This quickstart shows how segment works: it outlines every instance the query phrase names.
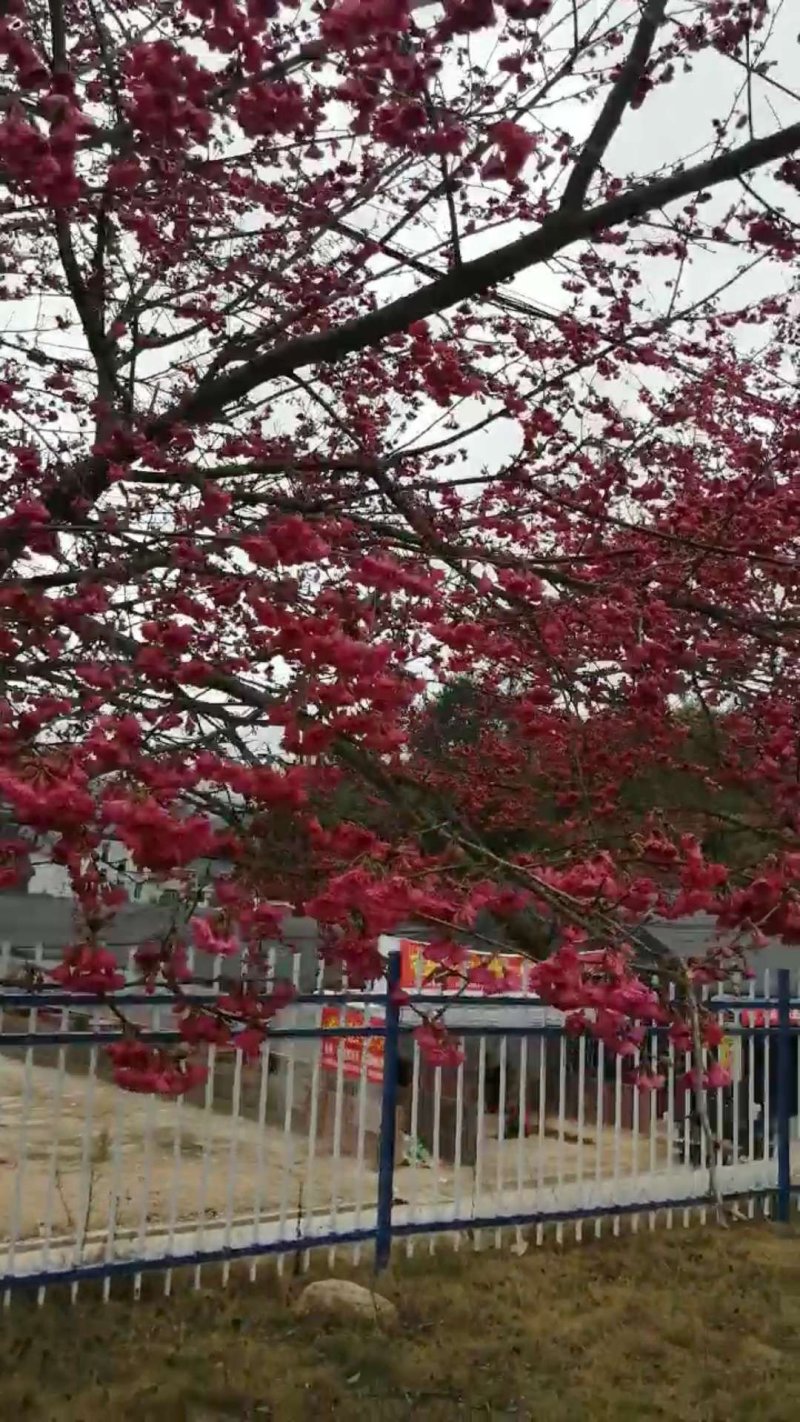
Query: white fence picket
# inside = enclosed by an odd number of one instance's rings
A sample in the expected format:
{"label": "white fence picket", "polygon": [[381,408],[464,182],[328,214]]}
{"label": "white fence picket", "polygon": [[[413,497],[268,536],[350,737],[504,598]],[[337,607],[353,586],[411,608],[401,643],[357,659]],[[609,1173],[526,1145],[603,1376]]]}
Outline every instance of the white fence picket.
{"label": "white fence picket", "polygon": [[[344,1011],[334,1073],[322,1066],[321,1044],[302,1036],[302,1013],[286,1035],[267,1042],[256,1065],[246,1070],[240,1054],[208,1049],[209,1078],[200,1105],[129,1097],[111,1086],[103,1048],[109,1029],[98,1022],[89,1041],[67,1047],[64,1039],[77,1020],[68,1006],[43,1014],[44,998],[23,1016],[0,1003],[0,1032],[28,1033],[10,1049],[20,1094],[1,1103],[15,1157],[0,1275],[6,1305],[18,1282],[33,1281],[39,1302],[63,1271],[91,1268],[108,1300],[115,1270],[129,1269],[139,1298],[144,1274],[156,1266],[167,1294],[179,1263],[189,1263],[199,1284],[204,1257],[216,1255],[224,1282],[241,1253],[254,1279],[261,1250],[292,1251],[304,1266],[317,1242],[324,1243],[332,1267],[346,1235],[376,1230],[377,1173],[371,1142],[379,1099],[368,1073],[369,1039],[363,1039],[359,1072],[345,1071]],[[526,1232],[515,1216],[529,1216],[541,1243],[555,1214],[554,1238],[598,1236],[609,1213],[614,1235],[626,1230],[708,1218],[709,1153],[682,1082],[693,1060],[653,1030],[641,1042],[641,1067],[667,1078],[659,1096],[641,1095],[603,1044],[581,1037],[573,1047],[561,1031],[504,1027],[502,1001],[494,1000],[492,1027],[473,1009],[472,1030],[465,1029],[466,1059],[454,1069],[428,1066],[413,1039],[410,1104],[404,1119],[407,1163],[396,1170],[394,1220],[407,1233],[407,1253],[427,1227],[481,1220],[470,1233],[477,1249],[487,1235],[498,1247],[512,1237],[521,1249]],[[762,989],[752,984],[714,1010],[725,1034],[733,1038],[733,1085],[707,1092],[722,1191],[748,1201],[748,1212],[769,1215],[777,1178],[772,1071],[779,1059],[758,1001],[775,1003],[768,974]],[[157,1033],[173,1026],[169,1011],[155,1003],[140,1013]],[[37,1232],[30,1226],[29,1186],[42,1194]],[[72,1163],[69,1191],[61,1190],[67,1149]],[[52,1064],[43,1069],[36,1039],[41,1034]],[[283,1102],[271,1099],[272,1079],[283,1089]],[[351,1250],[357,1263],[365,1247],[356,1239]],[[791,1096],[799,1065],[791,1059]],[[439,1231],[429,1230],[428,1247],[433,1251]],[[293,979],[299,988],[299,957],[293,961]],[[70,1292],[77,1297],[81,1278],[71,1278]]]}

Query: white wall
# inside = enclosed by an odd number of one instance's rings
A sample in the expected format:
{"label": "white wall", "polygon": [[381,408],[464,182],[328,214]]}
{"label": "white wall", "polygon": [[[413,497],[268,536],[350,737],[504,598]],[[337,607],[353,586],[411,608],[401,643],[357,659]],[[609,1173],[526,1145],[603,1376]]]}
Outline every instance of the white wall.
{"label": "white wall", "polygon": [[32,862],[33,873],[28,885],[27,893],[32,894],[40,894],[60,898],[66,898],[71,897],[71,889],[67,872],[63,866],[48,862],[40,863]]}
{"label": "white wall", "polygon": [[[135,868],[129,850],[119,840],[104,841],[101,854],[109,872],[109,878],[125,887],[130,901],[135,903],[150,904],[158,903],[164,894],[171,891],[181,894],[186,886],[176,879],[157,880]],[[71,898],[71,889],[67,869],[46,859],[37,860],[35,854],[32,860],[33,873],[28,886],[28,893],[60,898]],[[229,866],[221,860],[190,866],[208,884],[203,901],[208,899],[212,880],[228,870]],[[43,855],[47,850],[43,848],[36,852]]]}

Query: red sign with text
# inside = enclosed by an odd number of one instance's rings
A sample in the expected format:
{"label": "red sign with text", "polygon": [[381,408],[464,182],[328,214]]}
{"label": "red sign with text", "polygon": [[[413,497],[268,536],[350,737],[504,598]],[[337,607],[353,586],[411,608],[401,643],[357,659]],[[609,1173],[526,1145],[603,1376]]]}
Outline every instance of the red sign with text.
{"label": "red sign with text", "polygon": [[440,963],[425,957],[425,945],[410,940],[401,940],[401,987],[407,991],[423,991],[427,988],[438,993],[449,992],[490,994],[491,989],[488,984],[484,987],[477,982],[464,986],[467,975],[478,968],[495,979],[501,992],[520,995],[526,992],[528,961],[520,955],[486,953],[473,950],[465,952],[462,959],[449,972],[447,963]]}
{"label": "red sign with text", "polygon": [[[341,1051],[343,1077],[350,1079],[361,1079],[363,1062],[366,1058],[366,1080],[372,1084],[382,1084],[383,1078],[384,1041],[383,1036],[367,1037],[355,1036],[351,1037],[327,1037],[322,1039],[321,1064],[324,1069],[336,1072],[339,1067],[339,1055]],[[383,1027],[383,1019],[376,1015],[368,1019],[363,1008],[346,1008],[343,1015],[339,1005],[322,1008],[321,1027],[330,1029],[341,1026],[357,1028],[370,1027]]]}

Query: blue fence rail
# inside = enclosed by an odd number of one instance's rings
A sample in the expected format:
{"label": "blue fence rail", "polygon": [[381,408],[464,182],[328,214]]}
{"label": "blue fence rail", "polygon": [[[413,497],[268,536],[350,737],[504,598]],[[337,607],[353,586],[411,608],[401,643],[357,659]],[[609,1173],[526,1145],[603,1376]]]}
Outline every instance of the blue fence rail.
{"label": "blue fence rail", "polygon": [[[798,1126],[800,1002],[784,969],[758,993],[709,997],[704,1005],[722,1021],[734,1083],[706,1094],[714,1133],[711,1157],[682,1077],[692,1063],[653,1029],[640,1050],[643,1064],[661,1062],[666,1080],[662,1091],[644,1097],[626,1082],[622,1063],[581,1038],[576,1043],[530,993],[487,1000],[424,992],[399,1001],[400,957],[388,957],[386,991],[359,994],[319,992],[299,996],[275,1023],[258,1064],[246,1069],[239,1053],[208,1048],[209,1083],[186,1100],[168,1103],[123,1094],[112,1083],[102,1050],[122,1032],[103,998],[51,990],[0,989],[0,1150],[5,1152],[0,1288],[7,1300],[19,1288],[38,1289],[87,1281],[132,1277],[137,1293],[144,1275],[192,1268],[198,1283],[203,1266],[248,1260],[254,1275],[259,1259],[309,1254],[373,1248],[375,1269],[386,1268],[395,1245],[450,1235],[456,1245],[547,1231],[583,1233],[682,1223],[711,1211],[710,1168],[714,1164],[720,1193],[747,1211],[790,1220],[800,1157]],[[444,1008],[466,1056],[458,1067],[428,1067],[414,1040],[418,1009]],[[165,1018],[175,1000],[167,993],[120,992],[119,996],[147,1042],[172,1043],[179,1035]],[[196,1001],[213,1002],[216,993],[205,990]]]}

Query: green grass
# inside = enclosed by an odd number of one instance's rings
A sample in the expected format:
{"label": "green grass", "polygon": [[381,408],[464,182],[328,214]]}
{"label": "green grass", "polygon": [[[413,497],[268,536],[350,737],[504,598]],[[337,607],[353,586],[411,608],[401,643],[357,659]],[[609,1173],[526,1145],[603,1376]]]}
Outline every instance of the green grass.
{"label": "green grass", "polygon": [[412,1260],[399,1259],[379,1287],[400,1309],[400,1328],[388,1336],[371,1323],[297,1321],[290,1306],[304,1280],[280,1280],[265,1266],[255,1285],[234,1277],[225,1290],[209,1270],[208,1288],[196,1293],[180,1281],[167,1301],[154,1288],[136,1305],[121,1284],[108,1304],[84,1290],[76,1308],[54,1296],[41,1308],[17,1298],[2,1323],[0,1419],[56,1419],[60,1422],[213,1422],[266,1418],[292,1422],[330,1418],[385,1422],[395,1419],[525,1418],[543,1422],[645,1422],[789,1422],[800,1417],[800,1233],[740,1224],[732,1229],[641,1233],[572,1247],[533,1249],[521,1258],[504,1251],[454,1252],[442,1241],[433,1259],[423,1242]]}

